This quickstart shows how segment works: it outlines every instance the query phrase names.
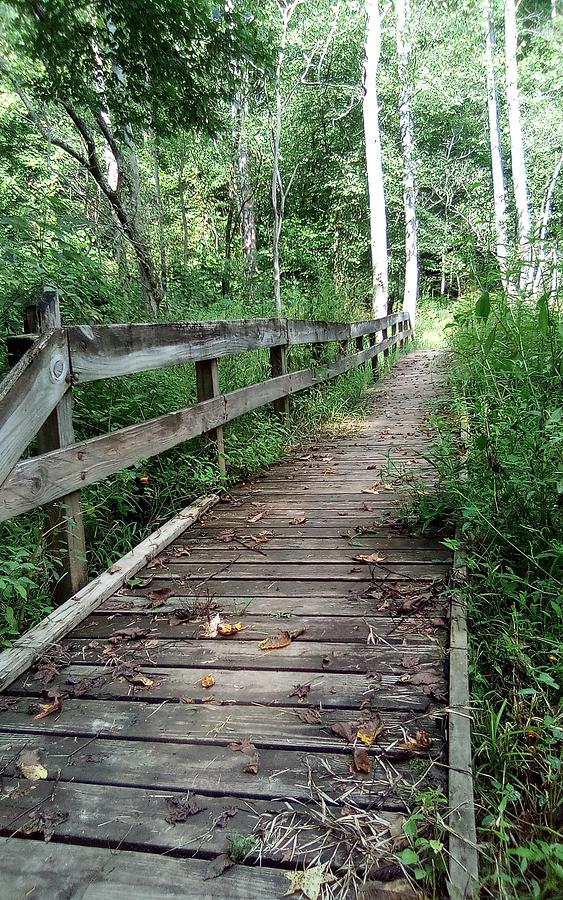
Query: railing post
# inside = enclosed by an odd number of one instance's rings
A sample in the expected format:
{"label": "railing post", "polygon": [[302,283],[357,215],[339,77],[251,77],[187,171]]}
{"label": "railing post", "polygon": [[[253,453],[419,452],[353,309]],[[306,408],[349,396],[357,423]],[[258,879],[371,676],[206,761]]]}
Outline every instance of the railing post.
{"label": "railing post", "polygon": [[[212,399],[220,395],[218,359],[214,358],[209,360],[195,362],[197,399],[201,402]],[[224,433],[222,427],[217,427],[204,434],[215,445],[218,467],[222,478],[226,477],[226,467],[224,443]]]}
{"label": "railing post", "polygon": [[[391,332],[392,339],[396,338],[397,330],[397,323],[393,323],[392,325]],[[396,345],[397,344],[393,344],[393,349],[395,349]]]}
{"label": "railing post", "polygon": [[[85,586],[88,580],[84,526],[79,491],[76,491],[45,507],[47,522],[46,538],[50,551],[62,563],[62,575],[58,580],[53,593],[55,603],[62,603]],[[75,442],[72,417],[73,403],[72,391],[68,390],[38,432],[37,436],[38,452],[42,454],[68,446]],[[44,288],[39,304],[26,307],[26,328],[29,332],[38,334],[61,326],[60,304],[57,291],[51,288]]]}
{"label": "railing post", "polygon": [[[270,361],[271,377],[273,378],[288,374],[287,353],[287,345],[276,346],[270,348]],[[274,401],[272,405],[275,412],[282,420],[286,418],[289,413],[289,396],[284,396]]]}
{"label": "railing post", "polygon": [[[379,376],[379,367],[378,354],[376,354],[371,358],[372,374],[373,380],[378,380]],[[377,337],[377,333],[371,333],[369,336],[369,346],[372,347],[376,345]]]}

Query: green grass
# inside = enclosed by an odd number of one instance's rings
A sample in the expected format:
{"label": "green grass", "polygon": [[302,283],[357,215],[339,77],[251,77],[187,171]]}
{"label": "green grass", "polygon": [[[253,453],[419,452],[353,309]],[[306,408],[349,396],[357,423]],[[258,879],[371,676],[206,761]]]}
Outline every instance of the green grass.
{"label": "green grass", "polygon": [[[478,834],[481,847],[482,895],[497,898],[533,897],[554,899],[563,896],[563,850],[559,834],[563,818],[562,746],[563,620],[563,325],[559,310],[544,304],[507,304],[502,297],[492,297],[488,319],[476,317],[473,303],[457,303],[450,332],[453,360],[449,373],[452,401],[433,419],[440,435],[432,457],[440,479],[434,496],[420,496],[415,516],[421,529],[444,528],[450,533],[460,519],[470,578],[462,591],[469,610],[471,688],[474,713],[474,757]],[[460,446],[459,419],[466,415],[469,435],[467,448]],[[467,453],[467,481],[459,479],[465,449]]]}

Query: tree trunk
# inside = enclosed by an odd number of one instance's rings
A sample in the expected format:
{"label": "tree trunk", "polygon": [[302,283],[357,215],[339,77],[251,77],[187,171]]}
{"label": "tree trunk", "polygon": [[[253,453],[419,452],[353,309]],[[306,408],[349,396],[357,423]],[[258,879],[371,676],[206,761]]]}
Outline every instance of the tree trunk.
{"label": "tree trunk", "polygon": [[182,159],[178,179],[178,190],[182,227],[183,265],[187,268],[189,256],[189,230],[187,212],[185,197],[186,184],[184,178],[184,159]]}
{"label": "tree trunk", "polygon": [[238,156],[237,165],[237,201],[240,212],[240,225],[245,272],[248,277],[256,273],[256,235],[255,210],[251,176],[251,160],[248,144],[246,126],[248,115],[248,76],[243,77],[242,93],[235,111],[235,138]]}
{"label": "tree trunk", "polygon": [[507,204],[506,185],[502,154],[499,120],[498,100],[494,62],[495,40],[492,13],[491,0],[484,0],[483,5],[485,36],[485,60],[486,64],[488,115],[494,204],[496,247],[496,254],[504,290],[508,287],[508,254]]}
{"label": "tree trunk", "polygon": [[160,275],[164,293],[166,291],[167,279],[167,267],[166,248],[164,232],[163,211],[160,178],[159,149],[158,144],[155,140],[153,148],[153,154],[154,176],[159,238],[160,268]]}
{"label": "tree trunk", "polygon": [[521,265],[520,288],[529,289],[531,285],[531,223],[526,166],[520,108],[517,62],[517,28],[515,0],[505,0],[505,46],[507,102],[510,136],[513,188],[517,215],[517,226],[518,248]]}
{"label": "tree trunk", "polygon": [[280,241],[283,224],[284,210],[284,194],[281,173],[281,144],[283,105],[281,90],[281,73],[286,50],[289,22],[285,10],[282,10],[282,33],[275,74],[274,86],[275,90],[275,113],[272,134],[273,166],[271,193],[271,197],[273,212],[273,233],[272,250],[274,285],[274,295],[276,315],[281,318],[282,311],[280,251]]}
{"label": "tree trunk", "polygon": [[385,316],[387,312],[388,300],[388,282],[387,216],[386,212],[377,87],[377,75],[381,46],[381,24],[378,0],[366,0],[367,26],[363,79],[363,115],[366,150],[366,160],[369,194],[372,268],[373,272],[372,308],[374,318]]}
{"label": "tree trunk", "polygon": [[417,220],[414,145],[414,126],[411,101],[411,80],[409,68],[411,50],[410,39],[410,0],[396,0],[396,33],[398,60],[398,70],[400,86],[400,122],[403,158],[403,165],[405,232],[405,278],[403,308],[409,315],[412,329],[415,327],[419,290],[418,221]]}
{"label": "tree trunk", "polygon": [[553,172],[546,187],[540,217],[540,223],[537,260],[533,283],[533,290],[534,296],[538,296],[541,291],[544,278],[545,267],[550,254],[547,245],[547,241],[549,226],[552,210],[553,198],[557,182],[563,167],[563,153],[557,161]]}

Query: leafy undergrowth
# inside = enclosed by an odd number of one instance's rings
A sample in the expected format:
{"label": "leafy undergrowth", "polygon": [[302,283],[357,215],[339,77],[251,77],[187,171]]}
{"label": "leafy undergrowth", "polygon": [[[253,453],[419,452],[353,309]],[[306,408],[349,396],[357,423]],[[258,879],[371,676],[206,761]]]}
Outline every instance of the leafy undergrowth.
{"label": "leafy undergrowth", "polygon": [[[563,682],[563,321],[558,310],[549,308],[544,301],[509,305],[503,298],[483,296],[475,307],[460,303],[452,330],[451,404],[433,419],[439,436],[432,458],[439,477],[435,493],[418,492],[414,517],[423,531],[447,525],[450,535],[456,521],[461,520],[463,544],[468,562],[468,584],[461,590],[469,609],[471,686],[474,711],[473,742],[478,832],[483,896],[556,898],[563,896],[563,847],[560,840],[563,817],[561,686]],[[462,417],[468,426],[467,446],[461,446],[458,429]],[[467,455],[467,480],[460,478],[463,456]]]}

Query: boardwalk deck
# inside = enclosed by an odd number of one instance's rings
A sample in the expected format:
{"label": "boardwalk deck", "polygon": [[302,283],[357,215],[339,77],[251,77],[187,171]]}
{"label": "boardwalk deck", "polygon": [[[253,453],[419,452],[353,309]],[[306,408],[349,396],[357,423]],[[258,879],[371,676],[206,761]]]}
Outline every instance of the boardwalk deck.
{"label": "boardwalk deck", "polygon": [[[373,413],[356,433],[303,450],[252,483],[242,485],[70,633],[0,698],[2,900],[41,898],[282,897],[290,887],[289,872],[332,860],[340,876],[322,895],[342,896],[348,883],[342,873],[365,865],[365,847],[350,845],[354,821],[372,848],[372,879],[402,877],[388,855],[401,846],[400,823],[412,804],[413,790],[446,785],[443,728],[447,698],[446,663],[448,639],[444,585],[452,563],[440,541],[405,532],[398,523],[402,499],[379,469],[393,463],[429,478],[424,461],[426,404],[441,392],[436,355],[418,351],[402,359],[374,392]],[[219,613],[221,621],[244,626],[236,636],[201,639],[203,627]],[[22,761],[43,767],[35,782],[22,777]],[[62,709],[41,719],[39,704],[60,703]],[[263,641],[286,646],[264,650]],[[201,687],[207,675],[215,679],[211,687]],[[369,564],[355,558],[376,554]]]}

